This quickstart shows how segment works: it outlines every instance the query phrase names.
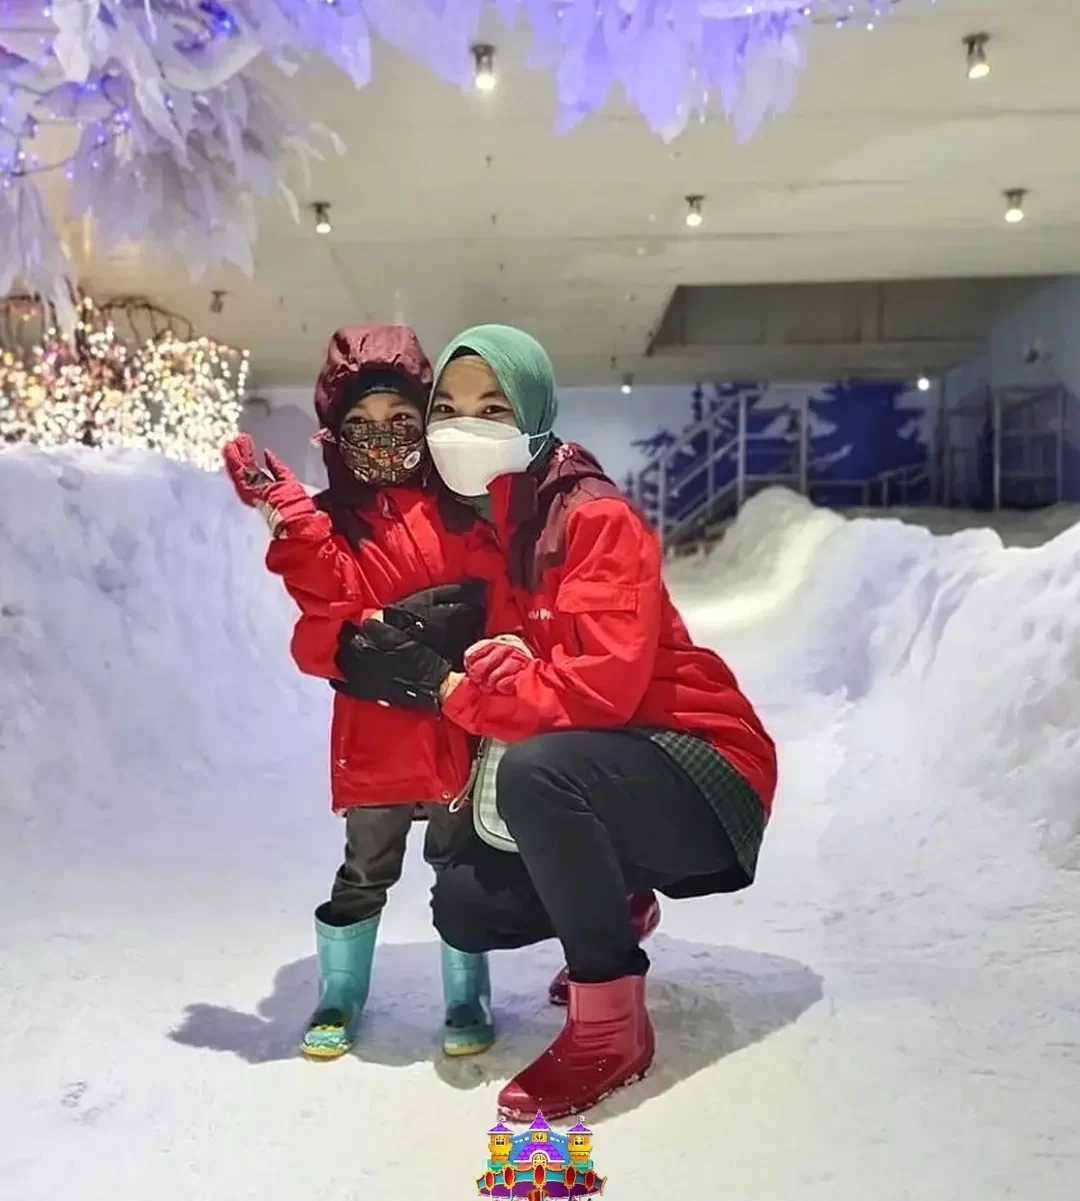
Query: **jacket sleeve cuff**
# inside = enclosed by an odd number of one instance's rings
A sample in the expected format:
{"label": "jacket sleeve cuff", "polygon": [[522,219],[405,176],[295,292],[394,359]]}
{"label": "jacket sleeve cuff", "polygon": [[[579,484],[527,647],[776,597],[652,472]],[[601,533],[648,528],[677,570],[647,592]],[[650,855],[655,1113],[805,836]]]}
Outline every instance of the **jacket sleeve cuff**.
{"label": "jacket sleeve cuff", "polygon": [[482,734],[476,727],[476,715],[479,699],[479,689],[466,677],[462,677],[457,685],[441,703],[441,710],[444,716],[469,733],[476,735]]}

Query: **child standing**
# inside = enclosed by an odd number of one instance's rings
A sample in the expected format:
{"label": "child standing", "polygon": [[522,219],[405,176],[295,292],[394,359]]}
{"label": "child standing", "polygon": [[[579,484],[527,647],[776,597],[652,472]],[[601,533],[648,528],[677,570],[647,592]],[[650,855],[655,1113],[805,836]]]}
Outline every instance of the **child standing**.
{"label": "child standing", "polygon": [[[313,1059],[339,1058],[350,1050],[368,993],[379,924],[389,889],[400,877],[409,829],[418,811],[428,819],[423,856],[437,873],[450,856],[457,838],[471,831],[469,819],[451,804],[467,789],[474,747],[467,735],[435,714],[387,707],[346,694],[336,659],[342,625],[379,614],[422,626],[433,648],[455,663],[484,631],[484,582],[505,573],[505,565],[485,524],[450,496],[428,464],[423,437],[423,415],[431,385],[431,368],[412,329],[399,326],[346,327],[333,335],[314,396],[329,487],[313,499],[284,464],[267,451],[265,469],[256,463],[251,439],[242,434],[225,448],[226,468],[242,502],[261,510],[273,533],[266,566],[282,579],[301,611],[291,645],[299,669],[330,680],[335,688],[331,736],[332,808],[346,818],[346,848],[329,897],[314,913],[321,993],[302,1043],[302,1053]],[[445,1018],[441,1044],[448,1055],[477,1054],[494,1042],[487,959],[441,944]]]}

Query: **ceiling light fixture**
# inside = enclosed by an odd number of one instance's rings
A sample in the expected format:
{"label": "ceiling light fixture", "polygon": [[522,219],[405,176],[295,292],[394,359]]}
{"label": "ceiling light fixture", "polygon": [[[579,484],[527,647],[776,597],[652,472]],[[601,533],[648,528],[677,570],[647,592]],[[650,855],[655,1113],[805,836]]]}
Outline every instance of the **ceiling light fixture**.
{"label": "ceiling light fixture", "polygon": [[703,223],[703,206],[704,196],[700,195],[690,195],[686,196],[687,210],[685,221],[688,228],[699,228]]}
{"label": "ceiling light fixture", "polygon": [[1010,224],[1020,224],[1025,218],[1024,203],[1027,193],[1027,189],[1009,189],[1004,194],[1006,202],[1005,221]]}
{"label": "ceiling light fixture", "polygon": [[328,202],[316,202],[313,206],[315,218],[315,228],[317,233],[321,235],[329,235],[332,231],[332,226],[329,214],[330,206]]}
{"label": "ceiling light fixture", "polygon": [[916,384],[917,388],[920,392],[926,392],[930,390],[931,386],[931,381],[926,375],[920,375],[917,380]]}
{"label": "ceiling light fixture", "polygon": [[629,374],[624,375],[621,387],[621,391],[623,395],[631,395],[633,388],[633,376]]}
{"label": "ceiling light fixture", "polygon": [[986,47],[991,37],[986,32],[966,36],[963,40],[967,55],[967,76],[969,80],[977,80],[985,78],[991,73],[991,66],[986,54]]}
{"label": "ceiling light fixture", "polygon": [[485,43],[478,43],[471,47],[474,60],[474,85],[478,91],[489,93],[493,92],[497,85],[494,62],[495,54],[495,46]]}

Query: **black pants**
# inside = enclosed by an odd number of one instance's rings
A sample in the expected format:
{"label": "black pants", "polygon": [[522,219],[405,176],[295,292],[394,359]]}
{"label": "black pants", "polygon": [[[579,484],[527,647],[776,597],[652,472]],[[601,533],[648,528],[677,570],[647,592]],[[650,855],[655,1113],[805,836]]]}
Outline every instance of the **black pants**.
{"label": "black pants", "polygon": [[581,730],[543,734],[510,747],[501,761],[497,781],[499,809],[520,850],[520,856],[490,848],[474,836],[464,840],[437,877],[432,896],[434,924],[446,943],[471,952],[521,947],[555,936],[562,942],[572,979],[587,984],[645,972],[649,961],[639,946],[629,920],[627,893],[726,872],[737,866],[729,839],[705,797],[666,753],[638,732]]}
{"label": "black pants", "polygon": [[450,813],[446,805],[432,804],[417,806],[405,804],[389,806],[363,806],[349,809],[346,814],[346,843],[343,862],[334,880],[330,900],[316,911],[318,919],[333,926],[350,925],[374,916],[384,908],[389,889],[400,879],[409,832],[417,810],[422,810],[427,819],[423,850],[425,860],[438,872],[450,859],[463,834],[467,837],[471,831],[471,818],[468,812]]}

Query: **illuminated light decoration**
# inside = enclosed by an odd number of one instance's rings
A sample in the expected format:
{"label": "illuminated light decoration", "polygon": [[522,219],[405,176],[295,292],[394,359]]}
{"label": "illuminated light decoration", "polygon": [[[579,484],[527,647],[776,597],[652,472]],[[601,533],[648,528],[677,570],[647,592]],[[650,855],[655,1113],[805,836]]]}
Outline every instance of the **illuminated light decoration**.
{"label": "illuminated light decoration", "polygon": [[[477,76],[481,3],[419,0],[70,0],[50,6],[39,0],[4,0],[0,5],[0,296],[18,280],[53,306],[61,329],[70,332],[78,320],[69,298],[73,271],[36,181],[45,172],[66,175],[72,216],[92,216],[103,251],[129,241],[188,261],[194,278],[225,263],[253,272],[251,196],[279,194],[298,220],[301,208],[283,181],[283,168],[294,155],[309,156],[322,135],[343,150],[331,131],[290,115],[255,76],[256,59],[265,58],[286,70],[299,58],[320,56],[344,71],[358,88],[370,82],[373,36],[421,61],[440,77],[468,90],[495,81],[492,62]],[[548,68],[556,81],[559,130],[568,130],[603,107],[618,87],[654,131],[668,141],[716,107],[743,141],[793,104],[810,26],[830,23],[872,29],[901,5],[895,0],[596,0],[493,0],[500,17],[510,27],[524,14],[532,32],[530,64]],[[59,124],[74,132],[74,148],[66,159],[47,155],[44,135]]]}
{"label": "illuminated light decoration", "polygon": [[[236,351],[207,337],[179,336],[169,327],[139,342],[122,339],[112,318],[114,307],[130,313],[134,301],[100,310],[86,297],[76,304],[77,321],[73,339],[64,338],[55,326],[47,326],[41,339],[31,345],[8,334],[12,345],[0,352],[0,444],[27,443],[47,447],[75,444],[97,447],[138,447],[215,472],[221,465],[221,448],[237,431],[249,372],[249,353]],[[15,330],[42,310],[27,300],[10,300],[5,304],[5,331]]]}

